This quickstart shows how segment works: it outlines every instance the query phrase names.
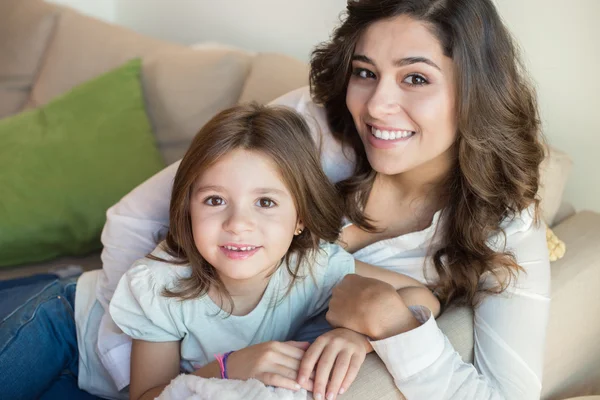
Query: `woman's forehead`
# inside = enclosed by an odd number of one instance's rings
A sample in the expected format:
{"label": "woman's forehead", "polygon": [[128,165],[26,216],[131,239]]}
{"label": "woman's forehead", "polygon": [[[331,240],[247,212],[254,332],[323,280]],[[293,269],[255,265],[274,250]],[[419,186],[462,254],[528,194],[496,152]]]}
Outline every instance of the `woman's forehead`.
{"label": "woman's forehead", "polygon": [[442,62],[444,55],[442,45],[429,26],[425,23],[406,15],[399,16],[374,22],[365,30],[359,39],[355,48],[355,54],[364,55],[373,60],[390,61],[411,57],[424,57],[432,60],[437,64]]}

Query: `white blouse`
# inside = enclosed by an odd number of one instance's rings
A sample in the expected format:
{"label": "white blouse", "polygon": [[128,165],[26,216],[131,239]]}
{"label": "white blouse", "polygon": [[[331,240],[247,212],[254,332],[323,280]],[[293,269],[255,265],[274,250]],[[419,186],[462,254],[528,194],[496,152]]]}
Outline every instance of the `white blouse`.
{"label": "white blouse", "polygon": [[[411,310],[423,325],[411,331],[373,343],[374,349],[386,365],[397,386],[407,399],[487,399],[532,400],[540,397],[544,349],[550,302],[550,268],[544,226],[534,222],[531,209],[526,209],[516,218],[503,222],[504,234],[489,238],[491,248],[511,251],[524,271],[502,295],[487,296],[475,310],[474,323],[474,364],[464,363],[427,310],[417,307]],[[108,304],[121,277],[136,260],[151,252],[164,237],[168,226],[168,211],[173,179],[178,166],[176,162],[154,176],[127,195],[107,212],[107,222],[101,237],[104,247],[102,254],[103,268],[95,279],[82,277],[77,288],[76,314],[80,354],[80,366],[87,364],[89,373],[80,374],[80,387],[95,393],[106,392],[109,382],[103,385],[100,378],[92,374],[89,365],[106,368],[101,375],[112,377],[110,385],[120,390],[129,383],[130,339],[117,328],[107,311]],[[352,255],[358,260],[398,271],[423,282],[438,279],[427,252],[430,246],[435,244],[433,235],[441,216],[437,212],[431,225],[424,230],[377,242],[357,251]],[[273,102],[294,108],[307,118],[316,141],[320,144],[322,165],[328,177],[335,183],[352,174],[353,156],[344,152],[328,128],[324,110],[312,101],[307,87],[289,93]],[[96,286],[95,299],[90,299],[89,288]],[[89,308],[77,310],[78,306],[97,309],[89,315]]]}

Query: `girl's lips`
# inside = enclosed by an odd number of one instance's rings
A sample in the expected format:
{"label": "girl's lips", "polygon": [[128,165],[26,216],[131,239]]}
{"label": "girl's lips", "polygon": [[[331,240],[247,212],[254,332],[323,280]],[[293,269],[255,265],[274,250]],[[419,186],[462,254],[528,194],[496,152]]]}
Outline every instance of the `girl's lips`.
{"label": "girl's lips", "polygon": [[[223,246],[219,246],[219,248],[223,253],[227,257],[233,260],[243,260],[247,259],[251,257],[259,251],[263,247],[255,247],[254,249],[245,251],[239,250],[231,250]],[[235,246],[238,247],[251,247],[249,246]]]}

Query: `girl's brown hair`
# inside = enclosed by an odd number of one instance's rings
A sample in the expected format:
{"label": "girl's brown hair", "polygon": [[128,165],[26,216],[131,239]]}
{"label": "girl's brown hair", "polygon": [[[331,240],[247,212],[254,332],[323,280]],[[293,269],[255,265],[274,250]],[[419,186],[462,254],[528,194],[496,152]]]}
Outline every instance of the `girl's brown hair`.
{"label": "girl's brown hair", "polygon": [[165,296],[191,299],[205,294],[213,284],[224,296],[229,297],[215,270],[199,253],[194,242],[190,213],[191,194],[195,183],[203,173],[221,157],[234,150],[241,149],[262,154],[270,158],[277,167],[284,183],[292,195],[299,218],[306,225],[301,234],[295,236],[284,258],[292,278],[290,288],[298,277],[297,266],[312,256],[313,252],[317,250],[321,239],[330,242],[337,241],[342,222],[343,210],[336,190],[323,172],[318,156],[318,152],[307,125],[302,116],[290,109],[282,107],[263,106],[254,103],[232,107],[216,115],[196,135],[180,164],[174,180],[170,206],[170,221],[165,250],[174,259],[176,264],[190,264],[192,273],[190,277],[179,279],[178,290],[164,290]]}
{"label": "girl's brown hair", "polygon": [[[346,215],[355,223],[367,231],[376,231],[363,211],[375,178],[375,173],[370,166],[346,103],[346,92],[351,72],[351,60],[357,41],[368,26],[374,22],[404,15],[423,22],[440,41],[445,55],[453,60],[457,69],[457,111],[458,131],[455,147],[457,156],[455,166],[446,178],[444,190],[447,201],[443,211],[444,223],[438,231],[442,239],[442,246],[432,255],[440,280],[432,285],[444,304],[476,304],[482,292],[501,292],[520,269],[511,253],[494,251],[486,244],[490,235],[501,232],[500,224],[504,219],[513,217],[532,204],[539,205],[536,196],[539,180],[539,165],[544,156],[536,97],[533,89],[526,79],[513,40],[501,20],[491,0],[348,0],[346,18],[332,35],[331,41],[318,46],[312,54],[310,80],[313,99],[325,107],[329,125],[335,136],[355,151],[357,160],[353,177],[339,183],[338,188],[345,202]],[[482,275],[487,271],[498,277],[500,284],[492,288],[481,284]]]}

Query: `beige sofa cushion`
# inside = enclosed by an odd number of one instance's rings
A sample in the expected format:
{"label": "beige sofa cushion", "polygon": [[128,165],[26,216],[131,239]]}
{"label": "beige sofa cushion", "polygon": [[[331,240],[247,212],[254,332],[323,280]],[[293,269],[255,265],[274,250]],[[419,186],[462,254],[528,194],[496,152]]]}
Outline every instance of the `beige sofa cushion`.
{"label": "beige sofa cushion", "polygon": [[28,101],[27,108],[34,108],[47,103],[55,97],[67,91],[73,87],[121,65],[133,58],[143,56],[161,49],[175,48],[176,49],[185,47],[146,37],[124,28],[106,23],[80,14],[70,9],[59,7],[60,12],[52,42],[48,47],[44,61],[34,88]]}
{"label": "beige sofa cushion", "polygon": [[26,103],[37,75],[39,66],[53,32],[58,13],[55,7],[38,0],[1,0],[0,6],[0,118],[14,114],[20,111]]}
{"label": "beige sofa cushion", "polygon": [[239,100],[240,102],[255,101],[262,103],[267,103],[288,92],[308,84],[308,65],[305,63],[296,59],[285,55],[273,53],[259,53],[254,57],[252,62],[251,71]]}
{"label": "beige sofa cushion", "polygon": [[166,163],[169,164],[181,158],[189,146],[192,139],[202,126],[219,111],[236,104],[241,93],[250,68],[251,58],[248,54],[231,49],[217,48],[202,50],[184,48],[159,50],[144,58],[143,73],[145,95],[148,109],[160,150]]}
{"label": "beige sofa cushion", "polygon": [[572,168],[572,159],[565,153],[550,146],[547,151],[547,155],[540,167],[540,186],[538,194],[541,200],[541,205],[540,205],[544,220],[549,226],[553,226],[556,218],[557,213],[561,205],[563,194],[569,174]]}
{"label": "beige sofa cushion", "polygon": [[554,228],[555,232],[566,244],[567,252],[564,258],[552,263],[552,298],[544,365],[542,400],[564,399],[571,396],[600,393],[600,347],[597,343],[600,336],[600,321],[597,316],[600,315],[600,258],[596,250],[600,241],[600,214],[588,211],[583,211],[569,218]]}

